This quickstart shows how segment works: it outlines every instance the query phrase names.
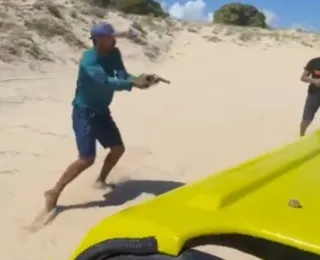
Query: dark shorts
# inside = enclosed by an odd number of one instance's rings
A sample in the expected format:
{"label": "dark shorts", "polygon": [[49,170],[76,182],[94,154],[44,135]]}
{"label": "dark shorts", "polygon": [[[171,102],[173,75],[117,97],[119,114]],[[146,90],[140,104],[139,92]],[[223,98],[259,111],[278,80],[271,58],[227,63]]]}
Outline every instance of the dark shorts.
{"label": "dark shorts", "polygon": [[74,107],[72,114],[73,127],[75,135],[78,150],[80,158],[84,158],[95,157],[96,153],[96,140],[105,148],[116,146],[123,145],[122,137],[118,128],[112,117],[110,112],[101,113],[97,113],[90,109],[82,109]]}
{"label": "dark shorts", "polygon": [[305,103],[303,114],[303,121],[309,121],[311,122],[313,120],[316,113],[320,106],[320,94],[318,93],[308,93]]}

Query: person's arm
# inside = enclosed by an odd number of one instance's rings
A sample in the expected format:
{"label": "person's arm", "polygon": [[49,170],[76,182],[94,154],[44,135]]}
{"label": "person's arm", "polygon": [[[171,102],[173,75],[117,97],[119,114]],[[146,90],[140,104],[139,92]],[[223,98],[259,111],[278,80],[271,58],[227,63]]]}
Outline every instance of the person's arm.
{"label": "person's arm", "polygon": [[300,78],[301,81],[306,83],[313,84],[314,84],[314,80],[311,76],[311,74],[314,68],[313,67],[313,60],[310,60],[306,65],[304,68],[304,70]]}
{"label": "person's arm", "polygon": [[127,70],[124,64],[121,52],[117,47],[114,48],[116,64],[115,65],[116,68],[115,68],[117,72],[117,76],[119,79],[123,79],[132,80],[136,79],[136,76],[133,75],[127,72]]}
{"label": "person's arm", "polygon": [[134,85],[132,80],[130,78],[124,79],[113,78],[108,76],[105,72],[101,65],[98,63],[96,58],[93,52],[87,51],[86,51],[81,59],[80,63],[80,67],[85,70],[88,75],[97,83],[104,86],[109,87],[116,91],[126,90],[130,91]]}

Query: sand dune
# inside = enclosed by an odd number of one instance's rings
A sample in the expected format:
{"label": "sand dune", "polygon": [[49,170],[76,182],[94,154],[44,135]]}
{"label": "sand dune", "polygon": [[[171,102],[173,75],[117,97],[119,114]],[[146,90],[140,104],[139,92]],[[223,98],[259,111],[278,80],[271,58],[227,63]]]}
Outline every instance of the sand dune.
{"label": "sand dune", "polygon": [[[123,184],[121,191],[106,202],[102,192],[91,189],[91,184],[98,172],[104,152],[100,151],[97,163],[67,189],[61,199],[62,210],[51,224],[31,235],[25,228],[43,206],[43,191],[53,184],[67,165],[75,158],[76,152],[70,120],[71,102],[75,86],[76,66],[71,61],[44,63],[35,62],[43,72],[28,68],[27,61],[17,64],[3,62],[0,83],[0,201],[2,205],[0,242],[1,242],[0,258],[14,260],[67,259],[83,235],[101,219],[121,209],[157,195],[181,184],[193,181],[289,142],[298,138],[298,128],[307,87],[299,82],[299,77],[305,62],[318,54],[318,49],[303,46],[293,42],[287,45],[265,40],[241,46],[218,35],[222,40],[215,43],[205,37],[213,29],[203,25],[197,33],[187,30],[175,31],[175,38],[170,49],[163,49],[162,56],[157,62],[149,61],[140,49],[136,49],[134,44],[124,40],[119,41],[129,69],[135,73],[144,72],[155,72],[171,80],[171,85],[160,85],[146,91],[135,90],[131,93],[119,93],[112,106],[113,114],[121,129],[127,145],[127,153],[111,176],[112,180],[131,179]],[[226,259],[255,259],[227,248],[204,247],[203,249]],[[59,53],[59,46],[50,45],[52,52]],[[316,119],[310,131],[319,125]],[[76,59],[79,51],[73,54]]]}

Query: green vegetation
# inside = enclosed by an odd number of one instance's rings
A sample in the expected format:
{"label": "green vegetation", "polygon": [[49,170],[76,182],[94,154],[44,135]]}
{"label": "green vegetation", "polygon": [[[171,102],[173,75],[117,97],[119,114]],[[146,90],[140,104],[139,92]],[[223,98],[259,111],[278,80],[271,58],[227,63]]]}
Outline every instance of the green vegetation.
{"label": "green vegetation", "polygon": [[90,4],[101,7],[109,7],[114,8],[125,13],[135,14],[140,15],[152,15],[156,17],[168,16],[168,15],[162,8],[159,2],[154,0],[87,0]]}
{"label": "green vegetation", "polygon": [[134,14],[143,15],[151,14],[157,17],[161,16],[165,16],[167,15],[162,8],[159,2],[152,0],[116,0],[114,4],[115,8],[123,12],[128,13]]}
{"label": "green vegetation", "polygon": [[247,26],[256,27],[267,28],[266,19],[265,15],[254,6],[240,3],[232,3],[224,5],[216,11],[214,15],[213,22],[223,24],[241,26]]}

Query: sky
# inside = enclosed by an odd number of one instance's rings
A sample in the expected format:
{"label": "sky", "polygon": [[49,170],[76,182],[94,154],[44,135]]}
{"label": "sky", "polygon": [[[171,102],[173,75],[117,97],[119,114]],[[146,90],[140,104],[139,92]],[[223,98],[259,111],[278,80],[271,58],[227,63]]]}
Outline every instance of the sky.
{"label": "sky", "polygon": [[173,17],[191,20],[197,20],[208,21],[212,18],[212,14],[220,7],[225,4],[233,2],[239,2],[253,5],[264,12],[268,24],[273,27],[299,28],[309,30],[320,30],[320,0],[242,0],[229,1],[227,0],[160,0],[162,5]]}

